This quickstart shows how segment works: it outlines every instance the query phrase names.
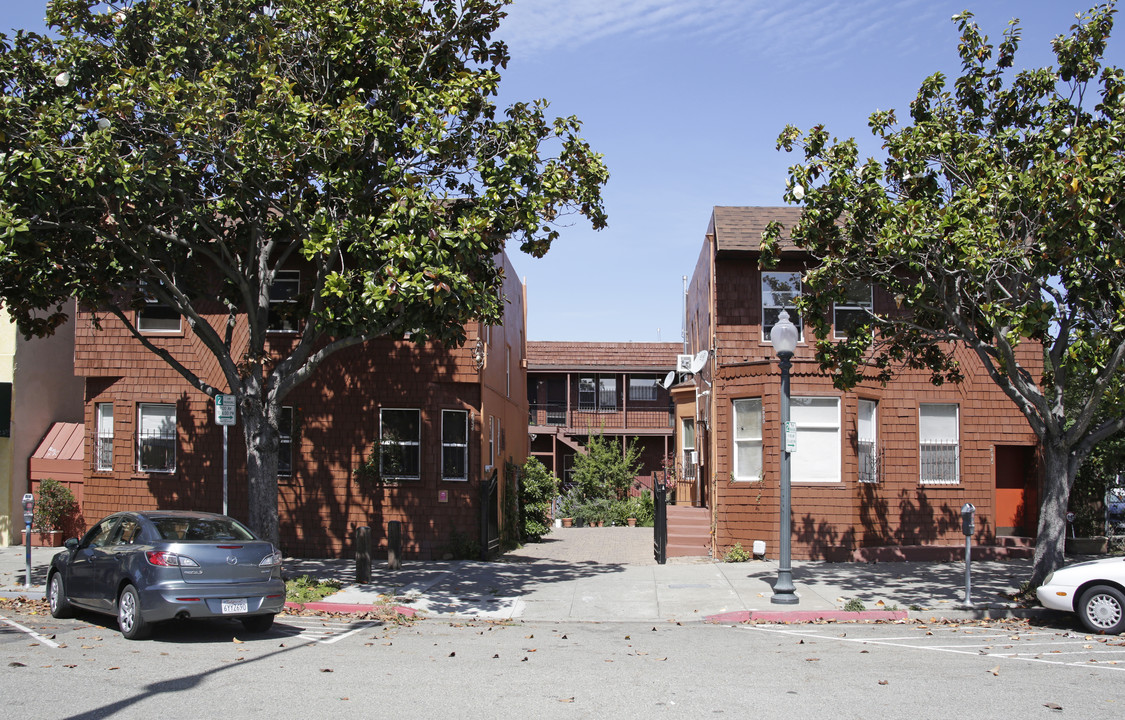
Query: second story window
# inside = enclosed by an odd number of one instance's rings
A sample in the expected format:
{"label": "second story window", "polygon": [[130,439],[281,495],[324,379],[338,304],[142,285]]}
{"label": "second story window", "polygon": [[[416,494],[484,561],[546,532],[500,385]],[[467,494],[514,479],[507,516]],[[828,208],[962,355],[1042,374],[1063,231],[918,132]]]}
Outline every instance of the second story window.
{"label": "second story window", "polygon": [[630,401],[653,401],[657,399],[657,378],[645,376],[631,376],[629,379],[629,392],[628,397]]}
{"label": "second story window", "polygon": [[177,333],[181,331],[181,315],[175,308],[163,302],[146,292],[143,283],[142,290],[145,296],[145,306],[136,312],[136,326],[138,331],[157,333]]}
{"label": "second story window", "polygon": [[579,379],[579,411],[612,411],[617,409],[617,381],[615,376],[587,376]]}
{"label": "second story window", "polygon": [[834,338],[839,339],[844,339],[848,337],[853,328],[864,322],[865,319],[869,317],[872,306],[872,290],[870,285],[865,283],[851,283],[845,291],[845,299],[834,306]]}
{"label": "second story window", "polygon": [[777,321],[782,310],[787,311],[791,322],[798,328],[798,340],[803,339],[803,326],[801,317],[794,306],[794,302],[801,295],[801,274],[796,272],[763,272],[761,285],[762,307],[762,340],[768,342],[770,337],[770,332]]}

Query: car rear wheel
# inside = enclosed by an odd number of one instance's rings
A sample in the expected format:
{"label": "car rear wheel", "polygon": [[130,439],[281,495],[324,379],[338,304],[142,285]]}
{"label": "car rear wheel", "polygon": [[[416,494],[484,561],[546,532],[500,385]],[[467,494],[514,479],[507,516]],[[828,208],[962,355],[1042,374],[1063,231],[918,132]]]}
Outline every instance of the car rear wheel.
{"label": "car rear wheel", "polygon": [[241,621],[244,627],[248,632],[257,633],[265,632],[272,626],[274,619],[274,614],[268,614],[266,615],[259,615],[243,618]]}
{"label": "car rear wheel", "polygon": [[1081,595],[1077,608],[1081,622],[1089,631],[1097,633],[1120,634],[1125,628],[1125,594],[1113,587],[1104,585],[1099,585],[1090,588]]}
{"label": "car rear wheel", "polygon": [[118,599],[118,623],[123,636],[127,639],[138,640],[148,637],[151,630],[151,625],[144,620],[141,612],[138,593],[133,585],[127,585],[122,591]]}
{"label": "car rear wheel", "polygon": [[52,573],[48,582],[48,589],[47,594],[51,615],[55,618],[68,618],[73,616],[73,608],[66,596],[64,582],[60,573],[56,571]]}

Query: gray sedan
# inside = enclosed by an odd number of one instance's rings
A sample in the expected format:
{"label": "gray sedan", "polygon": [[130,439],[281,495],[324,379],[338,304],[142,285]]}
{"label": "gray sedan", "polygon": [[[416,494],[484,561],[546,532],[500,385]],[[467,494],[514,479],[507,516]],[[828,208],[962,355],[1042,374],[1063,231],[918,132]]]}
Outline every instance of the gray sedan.
{"label": "gray sedan", "polygon": [[68,617],[75,607],[116,616],[122,634],[129,639],[147,638],[153,623],[178,618],[238,617],[249,632],[263,632],[272,625],[274,615],[284,608],[285,586],[281,576],[281,555],[271,543],[260,539],[240,522],[223,515],[181,511],[119,512],[95,524],[81,540],[72,537],[52,560],[47,579],[47,595],[53,617]]}

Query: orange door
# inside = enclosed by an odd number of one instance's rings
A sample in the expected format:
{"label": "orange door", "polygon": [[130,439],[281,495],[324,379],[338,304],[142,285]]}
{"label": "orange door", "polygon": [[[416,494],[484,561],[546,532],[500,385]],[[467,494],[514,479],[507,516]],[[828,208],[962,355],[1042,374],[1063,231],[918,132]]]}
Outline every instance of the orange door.
{"label": "orange door", "polygon": [[995,476],[996,480],[995,507],[996,535],[1034,536],[1038,518],[1037,490],[1032,471],[1033,465],[1032,458],[1033,448],[1024,446],[996,446]]}

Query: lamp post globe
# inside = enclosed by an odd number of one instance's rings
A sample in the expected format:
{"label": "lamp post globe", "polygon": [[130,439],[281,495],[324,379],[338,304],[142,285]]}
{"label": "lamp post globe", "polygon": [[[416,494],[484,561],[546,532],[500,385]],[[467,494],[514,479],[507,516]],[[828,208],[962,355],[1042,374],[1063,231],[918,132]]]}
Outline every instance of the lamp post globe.
{"label": "lamp post globe", "polygon": [[792,579],[791,554],[791,461],[785,437],[790,419],[790,376],[791,360],[796,348],[798,337],[798,329],[790,320],[787,312],[783,309],[771,331],[770,338],[779,361],[781,376],[780,403],[780,486],[779,559],[778,574],[771,598],[773,604],[798,604],[799,600]]}

